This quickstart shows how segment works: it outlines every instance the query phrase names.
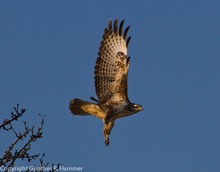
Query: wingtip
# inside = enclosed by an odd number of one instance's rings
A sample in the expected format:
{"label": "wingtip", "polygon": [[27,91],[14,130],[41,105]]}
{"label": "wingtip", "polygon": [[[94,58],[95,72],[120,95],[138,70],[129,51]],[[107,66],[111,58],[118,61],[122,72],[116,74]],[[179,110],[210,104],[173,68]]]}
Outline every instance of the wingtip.
{"label": "wingtip", "polygon": [[110,17],[108,24],[108,29],[111,30],[112,28],[112,19]]}
{"label": "wingtip", "polygon": [[118,20],[117,18],[114,22],[114,32],[117,33],[118,33]]}
{"label": "wingtip", "polygon": [[125,30],[123,37],[126,41],[126,39],[127,35],[130,28],[130,26],[128,26]]}
{"label": "wingtip", "polygon": [[129,36],[126,42],[126,46],[127,48],[129,44],[131,39],[131,36]]}
{"label": "wingtip", "polygon": [[123,19],[120,24],[119,29],[119,35],[122,36],[123,30],[124,19]]}

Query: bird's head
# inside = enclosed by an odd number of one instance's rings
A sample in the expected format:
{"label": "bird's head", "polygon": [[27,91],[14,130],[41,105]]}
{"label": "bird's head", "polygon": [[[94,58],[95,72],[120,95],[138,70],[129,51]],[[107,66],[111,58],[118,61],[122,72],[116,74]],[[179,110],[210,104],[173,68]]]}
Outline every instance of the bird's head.
{"label": "bird's head", "polygon": [[138,112],[143,110],[143,107],[141,105],[132,103],[131,106],[133,111]]}

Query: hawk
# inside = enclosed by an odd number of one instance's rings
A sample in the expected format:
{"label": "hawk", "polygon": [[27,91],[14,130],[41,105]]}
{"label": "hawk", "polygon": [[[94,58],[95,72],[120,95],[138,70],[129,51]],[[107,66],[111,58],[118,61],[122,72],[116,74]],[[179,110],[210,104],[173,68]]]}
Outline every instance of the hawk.
{"label": "hawk", "polygon": [[95,88],[98,100],[93,97],[90,98],[94,101],[94,103],[76,98],[70,101],[69,108],[74,115],[82,115],[80,116],[92,115],[97,117],[102,120],[104,124],[104,128],[103,130],[105,138],[105,143],[108,147],[109,143],[109,136],[116,120],[120,118],[129,116],[143,110],[142,106],[138,104],[131,103],[128,97],[127,88],[127,78],[129,67],[130,62],[130,58],[127,54],[128,45],[131,37],[127,37],[129,26],[123,31],[124,19],[118,27],[118,22],[117,18],[112,26],[111,18],[108,23],[108,27],[105,28],[98,54],[95,67]]}

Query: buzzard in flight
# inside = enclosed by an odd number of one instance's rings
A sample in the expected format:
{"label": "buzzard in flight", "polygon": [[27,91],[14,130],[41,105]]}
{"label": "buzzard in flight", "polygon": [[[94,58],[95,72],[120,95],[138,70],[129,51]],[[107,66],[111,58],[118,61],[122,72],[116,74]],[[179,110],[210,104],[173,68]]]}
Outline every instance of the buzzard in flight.
{"label": "buzzard in flight", "polygon": [[128,97],[127,90],[127,78],[130,61],[130,57],[127,56],[127,50],[129,42],[131,37],[127,37],[129,26],[123,31],[124,19],[118,27],[118,20],[116,19],[113,25],[111,20],[109,21],[108,26],[104,31],[97,58],[95,68],[95,88],[97,96],[99,100],[92,97],[91,98],[94,102],[94,103],[75,98],[76,99],[71,100],[69,107],[71,111],[74,115],[82,115],[80,116],[92,115],[97,117],[103,120],[104,124],[104,128],[103,130],[105,138],[105,143],[108,147],[109,143],[109,136],[114,124],[117,119],[131,115],[143,110],[142,106],[138,104],[131,103]]}

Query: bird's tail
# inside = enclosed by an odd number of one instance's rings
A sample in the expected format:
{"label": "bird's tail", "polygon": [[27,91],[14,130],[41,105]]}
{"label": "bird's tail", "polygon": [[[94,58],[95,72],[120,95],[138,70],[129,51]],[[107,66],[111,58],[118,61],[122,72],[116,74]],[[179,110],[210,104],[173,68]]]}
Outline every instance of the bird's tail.
{"label": "bird's tail", "polygon": [[90,105],[93,104],[93,103],[79,99],[75,98],[77,99],[74,99],[70,101],[69,108],[74,115],[90,115],[89,113],[82,109],[82,106],[86,105]]}
{"label": "bird's tail", "polygon": [[105,115],[105,114],[100,108],[98,104],[86,101],[79,99],[74,99],[70,101],[70,103],[69,108],[74,115],[80,115],[84,116],[89,115],[93,115],[101,119],[104,119]]}

